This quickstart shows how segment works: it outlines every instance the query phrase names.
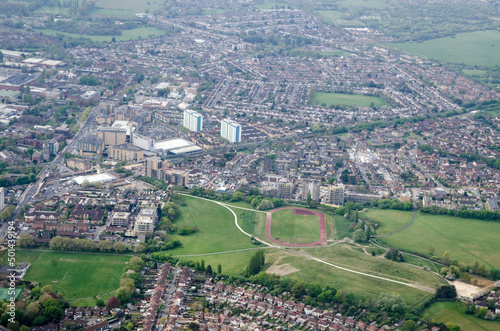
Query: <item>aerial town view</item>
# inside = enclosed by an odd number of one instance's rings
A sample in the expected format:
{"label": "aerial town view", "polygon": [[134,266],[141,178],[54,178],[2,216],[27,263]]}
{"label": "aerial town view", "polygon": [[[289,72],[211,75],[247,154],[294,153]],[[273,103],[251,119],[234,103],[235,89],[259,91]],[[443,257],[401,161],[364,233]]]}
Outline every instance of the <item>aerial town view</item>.
{"label": "aerial town view", "polygon": [[219,330],[500,331],[500,0],[0,0],[0,330],[134,331]]}

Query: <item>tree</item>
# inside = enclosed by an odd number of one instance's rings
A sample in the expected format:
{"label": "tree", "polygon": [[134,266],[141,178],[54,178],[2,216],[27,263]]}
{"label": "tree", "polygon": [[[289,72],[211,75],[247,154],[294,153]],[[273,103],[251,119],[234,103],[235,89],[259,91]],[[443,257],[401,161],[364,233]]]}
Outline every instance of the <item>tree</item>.
{"label": "tree", "polygon": [[116,308],[120,306],[120,301],[115,297],[111,297],[108,301],[106,305],[107,308]]}
{"label": "tree", "polygon": [[366,233],[361,229],[357,229],[354,233],[353,235],[355,242],[365,242],[367,240]]}
{"label": "tree", "polygon": [[211,265],[208,265],[205,271],[205,274],[208,276],[212,276],[212,269]]}
{"label": "tree", "polygon": [[102,252],[108,252],[112,250],[113,244],[110,240],[101,240],[98,245],[99,250]]}
{"label": "tree", "polygon": [[400,295],[395,295],[387,293],[381,293],[377,300],[377,307],[382,311],[397,313],[403,313],[405,305],[403,300]]}
{"label": "tree", "polygon": [[446,265],[449,265],[450,263],[450,253],[447,251],[445,251],[445,253],[443,255],[442,263]]}
{"label": "tree", "polygon": [[31,247],[35,246],[35,243],[32,235],[28,234],[21,234],[19,237],[18,242],[19,246],[24,248],[25,247]]}
{"label": "tree", "polygon": [[190,322],[188,325],[188,329],[191,330],[195,331],[199,330],[199,324],[195,322]]}
{"label": "tree", "polygon": [[217,267],[217,273],[220,274],[222,273],[222,267],[220,263]]}
{"label": "tree", "polygon": [[457,294],[456,289],[454,285],[444,285],[436,289],[436,293],[435,295],[437,299],[455,299]]}
{"label": "tree", "polygon": [[114,243],[113,248],[116,252],[123,252],[127,249],[127,245],[125,243],[118,241]]}
{"label": "tree", "polygon": [[308,191],[307,196],[307,197],[306,201],[308,206],[311,207],[312,198],[311,195],[310,191]]}
{"label": "tree", "polygon": [[104,300],[100,299],[97,299],[96,302],[96,306],[97,306],[101,308],[105,307],[106,306],[106,302],[105,304]]}
{"label": "tree", "polygon": [[51,293],[53,292],[53,288],[52,285],[48,284],[50,285],[46,285],[41,288],[41,292],[45,294],[46,293]]}

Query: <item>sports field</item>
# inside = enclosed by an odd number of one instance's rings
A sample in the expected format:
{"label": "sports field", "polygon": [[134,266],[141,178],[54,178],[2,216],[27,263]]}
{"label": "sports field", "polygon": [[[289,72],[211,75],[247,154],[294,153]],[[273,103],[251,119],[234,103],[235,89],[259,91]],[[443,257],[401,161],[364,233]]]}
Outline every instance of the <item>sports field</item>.
{"label": "sports field", "polygon": [[372,107],[370,106],[378,107],[383,106],[388,104],[381,98],[373,96],[360,95],[352,94],[336,93],[332,93],[318,92],[313,92],[312,104],[315,105],[338,106],[357,106]]}
{"label": "sports field", "polygon": [[[164,31],[154,27],[142,27],[128,30],[124,30],[120,36],[114,36],[116,41],[126,41],[130,40],[145,39],[150,37],[148,36],[161,36],[165,34]],[[113,36],[95,36],[63,32],[49,29],[37,29],[36,31],[43,34],[48,35],[54,36],[60,34],[71,37],[76,38],[88,38],[95,42],[111,42]]]}
{"label": "sports field", "polygon": [[317,241],[320,237],[319,234],[318,217],[310,215],[298,215],[293,213],[293,209],[284,209],[275,211],[272,215],[272,219],[271,234],[272,238],[282,241],[292,243],[292,242],[301,243],[308,243]]}
{"label": "sports field", "polygon": [[[4,301],[9,302],[11,297],[8,292],[11,291],[7,288],[0,288],[0,300]],[[15,289],[15,298],[18,298],[22,290],[20,289]]]}
{"label": "sports field", "polygon": [[234,216],[228,209],[212,201],[193,198],[184,195],[183,200],[187,205],[180,207],[180,216],[174,223],[180,227],[187,226],[196,226],[200,231],[187,236],[175,236],[175,238],[181,241],[184,246],[171,251],[173,255],[212,253],[255,247],[251,242],[250,238],[242,233],[236,226],[234,222]]}
{"label": "sports field", "polygon": [[467,330],[474,331],[478,330],[491,331],[496,331],[500,330],[500,321],[490,321],[478,318],[472,315],[465,314],[466,306],[461,302],[458,301],[454,302],[441,302],[433,303],[429,308],[424,311],[424,316],[428,315],[432,318],[433,322],[440,323],[446,323],[450,322],[458,326],[460,326],[461,330]]}
{"label": "sports field", "polygon": [[[500,232],[500,223],[454,217],[443,215],[418,214],[412,225],[400,233],[384,237],[383,241],[394,247],[425,254],[429,254],[429,245],[434,248],[436,256],[441,257],[445,251],[449,251],[451,260],[457,259],[471,266],[475,258],[489,267],[498,267],[500,263],[500,242],[497,237]],[[369,210],[366,215],[382,224],[381,232],[399,228],[411,218],[412,212],[404,212],[391,210],[375,211]]]}
{"label": "sports field", "polygon": [[52,285],[55,290],[63,292],[65,296],[70,302],[76,299],[87,298],[107,293],[118,289],[121,276],[124,272],[126,267],[126,263],[130,260],[131,256],[77,253],[66,253],[47,251],[48,252],[32,251],[18,251],[17,260],[19,262],[29,261],[32,264],[24,279],[28,281],[41,283],[42,285]]}
{"label": "sports field", "polygon": [[399,43],[387,44],[386,46],[390,48],[395,48],[405,52],[423,57],[454,63],[462,63],[471,66],[479,65],[477,66],[491,67],[500,65],[500,56],[498,56],[500,45],[500,31],[479,31],[460,34],[454,37],[441,38],[419,43]]}

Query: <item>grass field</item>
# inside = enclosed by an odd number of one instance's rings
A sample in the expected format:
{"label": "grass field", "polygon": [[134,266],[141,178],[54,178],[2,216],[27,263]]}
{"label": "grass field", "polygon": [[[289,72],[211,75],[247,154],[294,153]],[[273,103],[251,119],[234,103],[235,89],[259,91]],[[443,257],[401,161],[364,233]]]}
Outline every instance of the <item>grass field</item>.
{"label": "grass field", "polygon": [[[128,30],[124,30],[120,36],[114,36],[117,41],[124,41],[131,40],[144,39],[149,38],[150,35],[161,36],[165,34],[165,32],[157,28],[153,27],[142,27]],[[95,42],[111,42],[113,36],[99,36],[83,35],[72,33],[63,32],[49,29],[37,29],[36,31],[43,34],[48,35],[54,36],[60,34],[71,37],[76,38],[85,37],[83,38],[88,38]]]}
{"label": "grass field", "polygon": [[361,218],[373,219],[375,220],[386,219],[377,230],[377,235],[383,235],[392,233],[402,228],[411,221],[413,214],[408,212],[402,211],[391,210],[388,214],[386,210],[376,209],[370,209],[365,212],[359,214]]}
{"label": "grass field", "polygon": [[293,215],[293,209],[276,210],[272,215],[271,237],[278,240],[292,243],[295,237],[296,243],[305,243],[316,242],[320,238],[319,233],[318,216],[300,215]]}
{"label": "grass field", "polygon": [[336,26],[349,27],[363,27],[364,23],[360,21],[354,20],[345,20],[341,18],[344,13],[337,11],[316,11],[315,13],[324,23]]}
{"label": "grass field", "polygon": [[[400,294],[408,304],[417,302],[430,295],[431,293],[409,287],[348,272],[308,259],[302,256],[293,254],[293,252],[266,252],[266,258],[278,260],[277,264],[286,266],[299,270],[292,273],[288,277],[300,279],[306,282],[321,284],[322,287],[328,285],[347,293],[351,292],[360,297],[377,297],[382,293]],[[440,279],[432,274],[411,266],[392,262],[382,258],[365,254],[347,245],[346,245],[302,250],[306,253],[337,265],[382,276],[407,282],[418,282],[428,287],[432,287],[441,283]],[[273,255],[280,255],[274,258]]]}
{"label": "grass field", "polygon": [[[500,263],[500,242],[497,237],[500,232],[500,223],[438,215],[418,214],[416,219],[410,227],[399,233],[382,238],[385,242],[394,247],[425,254],[429,254],[429,246],[434,247],[436,256],[442,256],[445,251],[449,251],[451,260],[457,259],[471,265],[475,258],[490,267],[498,267]],[[409,219],[411,219],[411,212],[405,212],[390,210],[375,212],[370,210],[366,215],[384,225],[381,229],[397,229]]]}
{"label": "grass field", "polygon": [[253,235],[253,236],[261,238],[265,238],[265,230],[266,214],[264,213],[254,211],[244,210],[236,208],[231,208],[238,216],[238,222],[242,229],[246,232]]}
{"label": "grass field", "polygon": [[460,326],[461,330],[474,331],[478,330],[493,331],[500,331],[500,321],[490,321],[478,318],[472,315],[465,314],[466,306],[460,302],[438,302],[433,304],[427,309],[425,310],[424,315],[429,315],[434,322],[446,323],[450,322],[456,325]]}
{"label": "grass field", "polygon": [[250,238],[245,235],[235,226],[233,214],[226,208],[210,201],[184,196],[183,199],[187,206],[180,207],[180,216],[175,222],[179,227],[186,226],[196,226],[200,231],[187,236],[174,236],[182,242],[183,246],[172,251],[173,256],[174,255],[213,253],[255,247],[251,242]]}
{"label": "grass field", "polygon": [[293,7],[292,5],[285,2],[266,2],[262,4],[258,4],[254,5],[255,8],[263,10],[274,9],[276,9],[276,6],[278,6],[278,9],[293,9]]}
{"label": "grass field", "polygon": [[378,107],[383,106],[388,104],[381,98],[373,96],[360,95],[339,93],[333,93],[317,92],[313,92],[312,105],[319,105],[326,104],[326,106],[361,106],[368,107],[373,106]]}
{"label": "grass field", "polygon": [[[11,290],[7,288],[0,288],[0,300],[9,302],[11,296],[7,293]],[[22,290],[20,289],[15,289],[15,298],[18,298]]]}
{"label": "grass field", "polygon": [[500,65],[500,56],[498,56],[500,45],[500,31],[480,31],[460,34],[455,37],[451,37],[432,40],[420,43],[399,43],[387,44],[388,47],[395,48],[408,53],[447,62],[456,63],[461,63],[472,66],[476,65],[487,67],[491,67]]}
{"label": "grass field", "polygon": [[352,236],[352,232],[348,231],[348,228],[351,224],[351,222],[344,217],[340,215],[335,215],[333,226],[334,235],[334,239],[337,240],[341,240],[346,237],[350,237]]}
{"label": "grass field", "polygon": [[118,289],[121,276],[125,270],[126,264],[130,259],[130,256],[96,254],[64,253],[58,252],[18,251],[16,258],[18,262],[29,262],[32,264],[24,279],[28,281],[41,283],[43,285],[52,285],[55,290],[63,292],[66,298],[71,302],[77,299],[88,298],[114,291]]}

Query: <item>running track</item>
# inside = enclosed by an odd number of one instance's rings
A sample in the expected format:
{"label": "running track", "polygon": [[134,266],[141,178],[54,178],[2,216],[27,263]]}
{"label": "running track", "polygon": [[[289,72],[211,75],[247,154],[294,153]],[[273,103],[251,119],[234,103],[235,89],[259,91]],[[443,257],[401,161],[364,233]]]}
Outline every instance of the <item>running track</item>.
{"label": "running track", "polygon": [[[266,214],[266,222],[265,235],[267,239],[273,242],[284,246],[299,247],[303,247],[323,245],[327,245],[327,236],[325,216],[324,214],[316,211],[310,210],[304,208],[290,207],[283,207],[281,208],[273,209]],[[284,209],[293,209],[293,214],[298,215],[317,215],[319,223],[320,237],[318,241],[310,243],[292,243],[280,241],[271,237],[271,224],[272,214],[276,211]]]}

